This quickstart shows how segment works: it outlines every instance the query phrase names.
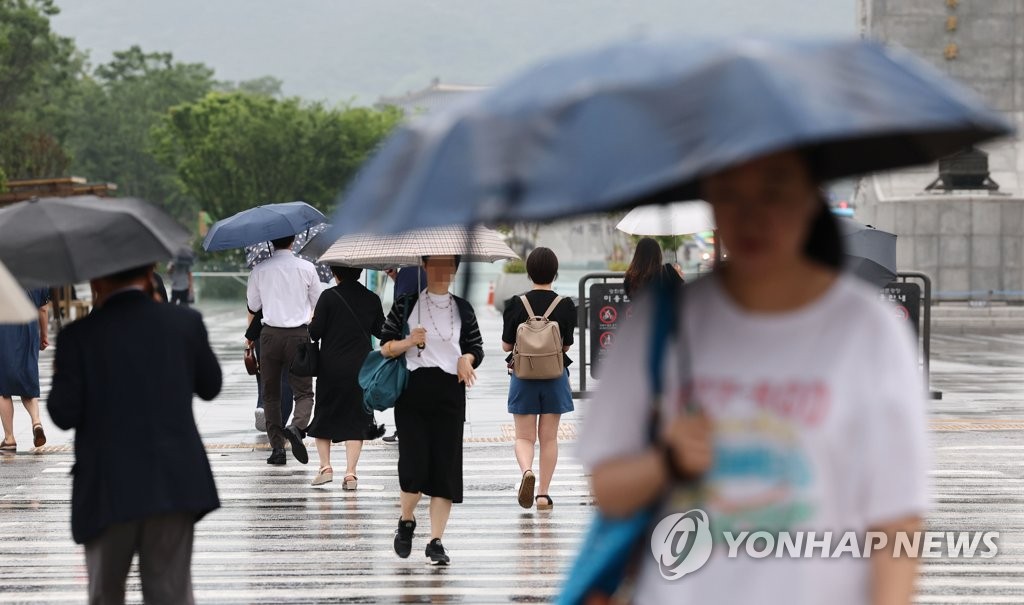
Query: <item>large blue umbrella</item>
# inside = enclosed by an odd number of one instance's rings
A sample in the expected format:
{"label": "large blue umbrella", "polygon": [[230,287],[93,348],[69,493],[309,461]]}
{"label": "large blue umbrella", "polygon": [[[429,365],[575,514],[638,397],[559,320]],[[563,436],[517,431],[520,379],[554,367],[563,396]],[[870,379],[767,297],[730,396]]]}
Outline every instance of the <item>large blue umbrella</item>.
{"label": "large blue umbrella", "polygon": [[331,234],[362,231],[389,232],[454,223],[537,221],[653,203],[699,198],[699,179],[720,169],[778,150],[801,149],[810,152],[816,177],[823,180],[933,161],[971,144],[1012,132],[1012,126],[975,94],[903,50],[864,40],[790,41],[752,39],[713,42],[637,41],[548,61],[452,110],[412,122],[395,133],[359,174],[339,204]]}
{"label": "large blue umbrella", "polygon": [[295,235],[319,224],[327,222],[325,216],[317,209],[304,202],[297,201],[293,202],[262,205],[238,213],[228,218],[217,221],[210,229],[203,243],[203,248],[208,251],[216,251],[246,247],[271,240]]}

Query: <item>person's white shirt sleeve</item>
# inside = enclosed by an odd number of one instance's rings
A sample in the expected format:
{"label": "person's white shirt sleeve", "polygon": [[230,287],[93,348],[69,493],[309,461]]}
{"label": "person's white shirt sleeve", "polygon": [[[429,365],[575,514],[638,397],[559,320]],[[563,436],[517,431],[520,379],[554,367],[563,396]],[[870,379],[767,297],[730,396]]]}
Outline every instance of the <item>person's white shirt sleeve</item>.
{"label": "person's white shirt sleeve", "polygon": [[305,273],[307,282],[307,294],[310,312],[310,318],[306,318],[308,322],[311,317],[316,307],[322,290],[320,286],[319,276],[315,267],[310,263],[308,263],[308,269]]}
{"label": "person's white shirt sleeve", "polygon": [[916,341],[906,323],[891,315],[886,315],[875,340],[877,348],[873,357],[877,363],[865,365],[873,368],[874,396],[865,402],[865,413],[863,467],[864,498],[862,512],[865,522],[871,527],[913,516],[922,516],[928,508],[928,477],[929,465],[926,410],[927,394],[918,361]]}
{"label": "person's white shirt sleeve", "polygon": [[251,312],[256,313],[262,309],[262,302],[259,290],[258,279],[259,273],[253,269],[250,273],[247,283],[247,302],[248,308]]}

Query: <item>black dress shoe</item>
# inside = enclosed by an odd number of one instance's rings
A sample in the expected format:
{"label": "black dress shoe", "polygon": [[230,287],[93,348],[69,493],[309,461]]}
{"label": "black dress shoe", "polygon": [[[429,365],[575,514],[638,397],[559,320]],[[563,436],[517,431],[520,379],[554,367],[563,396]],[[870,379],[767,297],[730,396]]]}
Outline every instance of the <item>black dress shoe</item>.
{"label": "black dress shoe", "polygon": [[273,448],[271,456],[267,459],[267,463],[271,465],[285,465],[287,459],[285,450],[282,448]]}
{"label": "black dress shoe", "polygon": [[290,442],[293,455],[301,464],[308,464],[308,454],[303,441],[303,436],[300,430],[294,426],[289,426],[284,429],[285,435]]}

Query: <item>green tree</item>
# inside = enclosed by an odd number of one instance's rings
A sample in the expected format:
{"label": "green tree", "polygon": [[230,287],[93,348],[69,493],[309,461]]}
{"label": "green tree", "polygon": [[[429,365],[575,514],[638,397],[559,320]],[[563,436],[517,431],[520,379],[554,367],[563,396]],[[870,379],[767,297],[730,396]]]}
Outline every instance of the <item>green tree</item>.
{"label": "green tree", "polygon": [[218,82],[214,88],[217,92],[231,93],[238,92],[271,97],[281,97],[283,85],[283,81],[273,76],[264,76],[259,78],[237,82]]}
{"label": "green tree", "polygon": [[303,199],[327,212],[335,197],[373,150],[401,118],[400,111],[344,107],[332,109],[319,104],[305,104],[296,98],[281,100],[266,96],[238,92],[227,94],[213,92],[201,100],[173,108],[154,131],[156,155],[164,165],[174,170],[184,193],[198,200],[201,208],[219,219],[259,204]]}
{"label": "green tree", "polygon": [[201,99],[214,85],[213,70],[202,64],[176,62],[170,53],[147,53],[136,45],[129,49],[115,53],[111,62],[97,67],[91,76],[83,78],[80,83],[81,92],[74,105],[74,127],[68,138],[68,145],[73,155],[73,171],[91,179],[117,183],[121,193],[142,198],[164,206],[182,219],[192,222],[196,209],[195,202],[182,195],[176,184],[173,172],[157,162],[152,153],[151,132],[172,106]]}
{"label": "green tree", "polygon": [[74,96],[77,77],[81,71],[82,59],[71,39],[58,36],[50,29],[50,18],[60,12],[52,0],[0,0],[0,165],[11,179],[59,175],[66,171],[69,158],[62,144],[70,122],[66,110],[69,100]]}

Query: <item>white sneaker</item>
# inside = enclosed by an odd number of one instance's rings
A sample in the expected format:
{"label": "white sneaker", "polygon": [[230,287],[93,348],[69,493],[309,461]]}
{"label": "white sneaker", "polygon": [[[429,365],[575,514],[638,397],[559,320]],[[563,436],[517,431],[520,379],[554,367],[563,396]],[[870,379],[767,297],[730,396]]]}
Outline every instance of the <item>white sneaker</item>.
{"label": "white sneaker", "polygon": [[263,408],[257,408],[255,411],[255,429],[260,432],[266,432],[266,422],[264,410]]}

